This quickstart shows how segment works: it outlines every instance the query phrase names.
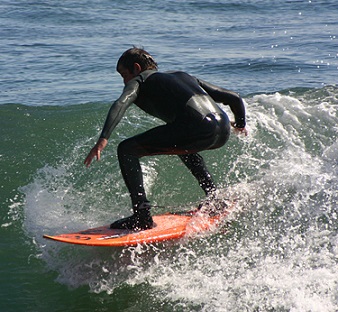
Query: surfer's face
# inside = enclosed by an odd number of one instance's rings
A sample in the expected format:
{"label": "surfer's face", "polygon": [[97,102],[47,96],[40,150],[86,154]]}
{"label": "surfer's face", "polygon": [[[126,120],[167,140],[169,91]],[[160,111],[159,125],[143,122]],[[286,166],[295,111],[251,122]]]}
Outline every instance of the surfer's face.
{"label": "surfer's face", "polygon": [[125,85],[132,79],[136,77],[136,76],[140,74],[141,70],[141,68],[139,64],[137,63],[135,63],[133,72],[130,72],[130,70],[121,65],[118,67],[118,71],[122,77]]}

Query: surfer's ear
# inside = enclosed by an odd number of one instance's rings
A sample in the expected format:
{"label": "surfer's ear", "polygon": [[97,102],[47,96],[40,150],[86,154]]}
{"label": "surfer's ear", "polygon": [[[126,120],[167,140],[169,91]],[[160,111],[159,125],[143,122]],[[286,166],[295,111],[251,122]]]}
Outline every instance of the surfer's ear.
{"label": "surfer's ear", "polygon": [[140,64],[138,63],[134,63],[133,69],[133,73],[135,76],[141,73],[142,72],[142,68]]}

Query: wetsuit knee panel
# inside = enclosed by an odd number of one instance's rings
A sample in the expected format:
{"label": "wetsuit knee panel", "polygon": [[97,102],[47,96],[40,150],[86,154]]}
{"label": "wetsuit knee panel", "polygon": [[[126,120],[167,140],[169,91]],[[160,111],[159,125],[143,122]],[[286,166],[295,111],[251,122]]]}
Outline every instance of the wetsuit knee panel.
{"label": "wetsuit knee panel", "polygon": [[139,143],[134,137],[125,140],[119,143],[117,150],[118,157],[133,156],[140,158],[143,156],[147,155],[145,148],[141,145]]}
{"label": "wetsuit knee panel", "polygon": [[119,157],[122,156],[128,155],[132,155],[134,150],[135,150],[135,142],[131,139],[127,139],[121,142],[120,142],[117,148],[117,152]]}

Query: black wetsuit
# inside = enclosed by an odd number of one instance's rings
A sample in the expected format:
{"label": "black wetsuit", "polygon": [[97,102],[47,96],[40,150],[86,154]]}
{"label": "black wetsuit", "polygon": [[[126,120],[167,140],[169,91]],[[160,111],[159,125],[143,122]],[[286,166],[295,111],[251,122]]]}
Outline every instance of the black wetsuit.
{"label": "black wetsuit", "polygon": [[214,102],[219,102],[229,105],[234,114],[237,127],[245,127],[245,112],[243,102],[237,94],[197,79],[183,72],[169,72],[163,73],[151,70],[147,70],[128,82],[125,87],[121,96],[113,104],[109,112],[100,138],[108,139],[129,106],[133,103],[146,112],[163,120],[166,124],[154,128],[123,141],[118,145],[118,157],[121,171],[127,187],[131,195],[132,203],[135,208],[138,204],[147,200],[143,185],[143,181],[139,158],[150,155],[169,154],[178,155],[196,178],[206,195],[215,190],[215,186],[202,158],[198,153],[199,151],[217,148],[223,146],[228,139],[230,132],[230,123],[226,113]]}

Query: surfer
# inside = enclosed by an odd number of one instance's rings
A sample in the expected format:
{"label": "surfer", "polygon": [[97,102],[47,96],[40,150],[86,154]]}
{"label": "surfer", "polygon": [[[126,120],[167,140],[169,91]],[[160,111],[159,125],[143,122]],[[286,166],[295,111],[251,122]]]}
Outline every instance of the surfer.
{"label": "surfer", "polygon": [[[131,197],[134,215],[116,221],[109,226],[115,229],[122,229],[141,230],[153,227],[153,221],[150,210],[151,205],[147,198],[143,183],[143,177],[139,159],[145,156],[160,155],[165,154],[178,156],[195,177],[208,198],[216,192],[216,187],[202,157],[198,152],[218,148],[226,143],[230,134],[230,124],[237,132],[246,134],[245,108],[242,99],[235,93],[211,84],[181,71],[165,72],[159,72],[157,64],[153,57],[145,50],[134,47],[124,52],[118,60],[116,68],[122,77],[125,86],[121,95],[112,105],[109,111],[99,139],[86,158],[84,164],[88,167],[94,158],[100,160],[101,153],[107,145],[109,137],[130,105],[134,104],[147,113],[164,121],[164,124],[122,141],[117,148],[118,159],[122,175]],[[235,121],[230,123],[227,115],[216,103],[228,104],[235,117]]]}

